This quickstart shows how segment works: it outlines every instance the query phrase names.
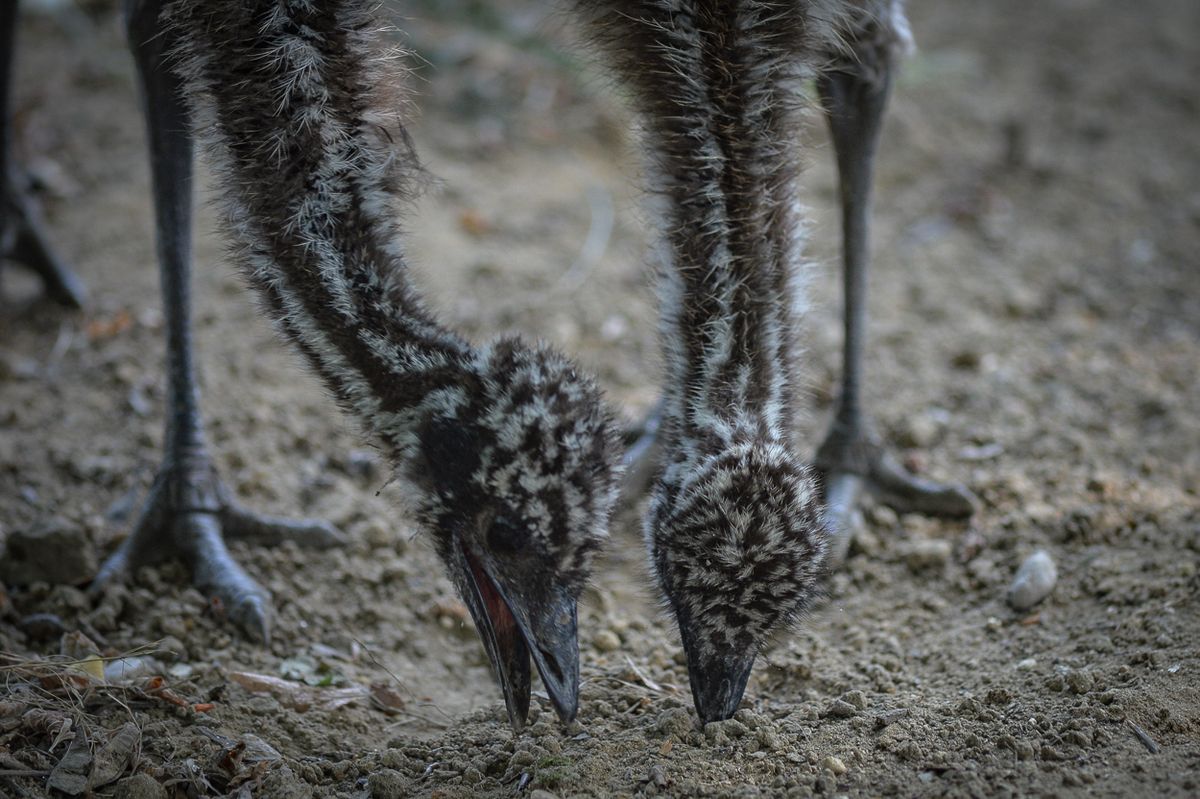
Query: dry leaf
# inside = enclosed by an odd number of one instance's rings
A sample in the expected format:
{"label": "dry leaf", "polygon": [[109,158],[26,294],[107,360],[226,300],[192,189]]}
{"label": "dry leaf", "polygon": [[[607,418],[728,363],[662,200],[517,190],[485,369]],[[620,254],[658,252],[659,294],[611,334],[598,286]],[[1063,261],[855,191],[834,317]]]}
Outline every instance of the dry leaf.
{"label": "dry leaf", "polygon": [[93,684],[93,679],[90,675],[80,671],[64,671],[39,676],[38,681],[42,688],[54,692],[62,689],[73,690],[82,692],[90,689]]}
{"label": "dry leaf", "polygon": [[52,770],[47,781],[47,786],[58,790],[70,796],[76,796],[87,790],[88,781],[87,776],[93,761],[86,733],[82,726],[75,730],[75,737],[59,762]]}
{"label": "dry leaf", "polygon": [[112,783],[122,776],[133,759],[141,741],[141,731],[137,725],[132,722],[126,722],[109,741],[100,746],[96,751],[93,766],[87,782],[87,788],[92,789]]}
{"label": "dry leaf", "polygon": [[403,711],[406,704],[405,698],[388,683],[379,682],[371,684],[371,702],[374,707],[389,715],[394,715]]}
{"label": "dry leaf", "polygon": [[73,667],[78,669],[99,682],[104,682],[105,678],[104,671],[104,661],[97,655],[76,662]]}
{"label": "dry leaf", "polygon": [[144,685],[142,690],[147,694],[153,697],[158,698],[178,707],[191,707],[190,702],[167,687],[163,677],[157,675],[148,679]]}

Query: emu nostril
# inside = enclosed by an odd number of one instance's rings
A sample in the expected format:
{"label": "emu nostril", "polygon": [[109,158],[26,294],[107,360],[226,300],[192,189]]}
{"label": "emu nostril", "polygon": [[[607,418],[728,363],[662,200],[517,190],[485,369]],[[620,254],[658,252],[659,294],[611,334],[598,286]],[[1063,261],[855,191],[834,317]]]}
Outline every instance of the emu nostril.
{"label": "emu nostril", "polygon": [[539,645],[538,650],[548,671],[552,674],[553,678],[558,682],[563,682],[564,676],[561,667],[555,655],[543,647]]}

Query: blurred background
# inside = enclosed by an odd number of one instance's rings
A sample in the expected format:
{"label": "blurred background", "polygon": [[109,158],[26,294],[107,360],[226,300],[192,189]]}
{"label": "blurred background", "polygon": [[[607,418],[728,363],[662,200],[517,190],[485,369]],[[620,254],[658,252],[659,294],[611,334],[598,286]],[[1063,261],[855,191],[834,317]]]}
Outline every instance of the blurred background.
{"label": "blurred background", "polygon": [[[353,682],[381,679],[380,663],[405,684],[412,714],[396,720],[362,708],[308,716],[268,702],[227,710],[222,729],[257,728],[289,757],[340,751],[351,775],[380,766],[367,752],[387,744],[404,753],[388,765],[413,792],[503,793],[517,784],[571,792],[833,790],[878,793],[1098,790],[1188,794],[1194,789],[1200,719],[1196,555],[1200,547],[1200,90],[1200,5],[1188,0],[1014,0],[1004,3],[914,0],[908,9],[918,46],[897,83],[878,167],[867,396],[880,428],[912,470],[969,484],[984,504],[971,523],[941,522],[874,507],[825,604],[756,671],[748,695],[757,720],[723,739],[671,724],[691,701],[674,631],[659,613],[643,567],[635,498],[627,500],[582,615],[586,738],[535,732],[529,761],[506,735],[478,641],[427,547],[396,516],[381,465],[270,330],[228,264],[206,205],[197,219],[196,331],[212,440],[226,479],[255,508],[331,519],[353,536],[346,550],[322,555],[238,547],[239,558],[270,585],[280,607],[279,635],[269,651],[244,643],[207,614],[177,568],[142,574],[108,624],[74,587],[10,584],[9,616],[0,615],[0,649],[44,654],[58,645],[25,634],[14,619],[38,611],[90,622],[117,647],[168,636],[181,648],[188,691],[217,684],[230,664],[265,672],[326,646],[338,674]],[[418,281],[446,321],[478,340],[512,330],[553,342],[594,371],[630,423],[645,414],[659,393],[655,306],[645,265],[653,232],[640,203],[638,137],[621,94],[552,2],[416,0],[381,7],[410,56],[414,138],[432,179],[406,223]],[[56,244],[92,292],[84,312],[70,313],[38,300],[37,282],[5,263],[0,320],[0,537],[60,515],[94,562],[124,535],[158,463],[162,419],[161,331],[143,136],[122,26],[112,1],[23,0],[13,112],[15,161],[30,173]],[[809,413],[796,424],[810,447],[821,439],[839,375],[840,319],[836,177],[822,120],[816,110],[794,137],[808,164],[800,191],[811,212],[811,302],[804,367]],[[1037,614],[1015,618],[1002,599],[1016,566],[1035,548],[1048,548],[1059,567],[1059,587]],[[172,716],[139,710],[160,722],[171,744],[147,745],[147,757],[169,769],[203,744]],[[828,703],[851,693],[856,717],[823,719]],[[1134,721],[1163,748],[1155,761],[1123,721]]]}

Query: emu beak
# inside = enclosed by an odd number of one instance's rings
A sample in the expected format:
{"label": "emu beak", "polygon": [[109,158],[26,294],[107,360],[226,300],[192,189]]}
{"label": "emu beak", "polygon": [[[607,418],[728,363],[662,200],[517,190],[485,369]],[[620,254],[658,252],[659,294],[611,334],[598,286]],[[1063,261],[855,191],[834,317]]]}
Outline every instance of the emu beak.
{"label": "emu beak", "polygon": [[560,719],[565,723],[575,718],[578,705],[579,668],[576,600],[561,586],[545,585],[546,580],[528,579],[519,591],[505,585],[483,561],[464,546],[462,550],[467,587],[463,593],[503,692],[511,726],[517,732],[524,726],[529,709],[532,659]]}
{"label": "emu beak", "polygon": [[756,657],[756,652],[713,651],[697,646],[689,632],[681,624],[681,635],[688,662],[689,679],[696,709],[702,724],[730,719],[739,706]]}

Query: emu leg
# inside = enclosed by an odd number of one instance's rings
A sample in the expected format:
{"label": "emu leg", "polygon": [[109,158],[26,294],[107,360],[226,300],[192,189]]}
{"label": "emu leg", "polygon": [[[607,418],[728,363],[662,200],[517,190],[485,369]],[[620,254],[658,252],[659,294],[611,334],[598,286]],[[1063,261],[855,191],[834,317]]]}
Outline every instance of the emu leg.
{"label": "emu leg", "polygon": [[861,490],[866,490],[897,510],[952,517],[968,517],[974,510],[975,498],[969,490],[959,484],[940,484],[909,473],[890,455],[872,429],[862,405],[863,360],[866,332],[866,297],[869,260],[869,225],[874,159],[892,78],[890,56],[878,53],[867,55],[867,62],[825,72],[818,80],[818,90],[827,112],[839,169],[843,223],[844,352],[842,385],[833,424],[816,457],[816,465],[824,473],[828,513],[837,537],[834,560],[844,558]]}
{"label": "emu leg", "polygon": [[180,98],[178,80],[162,60],[170,45],[158,29],[159,0],[133,1],[129,17],[130,41],[137,67],[147,123],[155,203],[158,252],[167,334],[168,409],[164,459],[135,529],[99,572],[93,587],[98,588],[134,567],[175,556],[187,563],[197,587],[216,599],[231,619],[251,635],[267,641],[271,614],[268,593],[246,574],[228,552],[222,535],[271,543],[290,540],[312,547],[332,546],[343,540],[339,531],[321,521],[293,521],[256,515],[238,505],[219,479],[206,445],[192,355],[189,294],[191,245],[192,145],[187,111]]}
{"label": "emu leg", "polygon": [[663,413],[663,403],[661,398],[642,421],[627,429],[624,434],[625,453],[622,459],[622,464],[625,471],[622,483],[622,495],[630,499],[640,498],[648,492],[656,475],[656,471],[660,463],[662,452],[661,440],[658,435]]}
{"label": "emu leg", "polygon": [[16,34],[18,0],[0,3],[0,261],[8,260],[25,265],[41,277],[48,297],[65,306],[75,308],[82,307],[86,294],[81,282],[51,248],[37,209],[26,195],[28,181],[11,165],[9,115],[9,101]]}

